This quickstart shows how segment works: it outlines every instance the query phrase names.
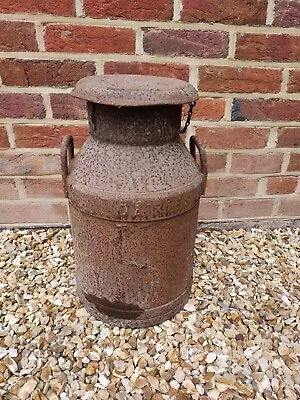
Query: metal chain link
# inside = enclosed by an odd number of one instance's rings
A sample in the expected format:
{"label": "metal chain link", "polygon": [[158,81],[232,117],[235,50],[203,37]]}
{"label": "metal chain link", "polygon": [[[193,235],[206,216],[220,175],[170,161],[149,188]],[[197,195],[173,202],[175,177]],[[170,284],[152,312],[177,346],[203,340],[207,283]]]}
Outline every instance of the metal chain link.
{"label": "metal chain link", "polygon": [[191,122],[192,115],[193,111],[194,106],[195,108],[196,102],[196,101],[189,103],[189,108],[187,118],[184,127],[180,130],[180,134],[181,134],[185,133]]}

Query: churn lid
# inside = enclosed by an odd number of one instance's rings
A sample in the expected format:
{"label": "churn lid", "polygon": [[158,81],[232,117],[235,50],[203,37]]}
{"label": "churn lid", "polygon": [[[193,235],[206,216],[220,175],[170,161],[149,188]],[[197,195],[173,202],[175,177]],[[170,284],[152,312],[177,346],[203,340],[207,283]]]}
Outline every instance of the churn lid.
{"label": "churn lid", "polygon": [[176,79],[163,77],[138,75],[125,75],[114,75],[92,76],[81,79],[73,90],[71,94],[75,97],[86,100],[90,102],[116,106],[139,106],[177,104],[182,104],[194,101],[199,98],[197,91],[192,85],[184,81]]}

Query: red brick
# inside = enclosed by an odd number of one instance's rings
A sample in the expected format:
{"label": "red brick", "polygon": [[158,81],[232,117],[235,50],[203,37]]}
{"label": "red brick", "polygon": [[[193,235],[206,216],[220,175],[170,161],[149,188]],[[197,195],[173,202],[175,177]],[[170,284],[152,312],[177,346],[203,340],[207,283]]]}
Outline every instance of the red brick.
{"label": "red brick", "polygon": [[[290,70],[289,80],[288,84],[287,91],[291,93],[300,93],[300,70],[292,70],[291,72]],[[300,6],[300,3],[299,4]]]}
{"label": "red brick", "polygon": [[65,198],[63,188],[62,181],[57,179],[24,179],[23,182],[25,188],[26,198]]}
{"label": "red brick", "polygon": [[291,153],[290,158],[289,164],[287,170],[290,171],[300,171],[300,154],[298,153]]}
{"label": "red brick", "polygon": [[144,49],[146,53],[153,54],[173,56],[187,56],[205,58],[226,58],[228,53],[228,34],[224,32],[212,31],[188,30],[162,29],[153,29],[145,31],[144,36]]}
{"label": "red brick", "polygon": [[219,205],[217,201],[213,200],[201,199],[200,205],[199,207],[198,220],[213,220],[218,218],[218,213]]}
{"label": "red brick", "polygon": [[233,105],[232,116],[232,121],[239,120],[268,121],[300,121],[300,101],[296,100],[274,99],[234,99]]}
{"label": "red brick", "polygon": [[45,112],[42,95],[36,94],[13,93],[0,93],[0,118],[45,118]]}
{"label": "red brick", "polygon": [[[201,98],[196,102],[196,106],[193,110],[193,114],[192,119],[195,120],[203,120],[218,121],[222,119],[224,115],[225,109],[225,99],[221,98]],[[185,109],[185,113],[187,113],[187,106]]]}
{"label": "red brick", "polygon": [[246,67],[242,68],[219,66],[203,66],[199,68],[199,78],[200,82],[199,87],[200,91],[217,92],[238,92],[247,93],[258,92],[263,93],[274,92],[276,93],[280,91],[281,83],[281,70],[277,69],[251,68]]}
{"label": "red brick", "polygon": [[1,31],[0,40],[0,51],[38,51],[38,47],[35,35],[35,28],[33,23],[26,22],[12,21],[0,21],[0,33]]}
{"label": "red brick", "polygon": [[264,154],[257,154],[253,155],[245,154],[234,154],[232,158],[231,173],[245,173],[250,174],[269,173],[273,173],[280,172],[283,159],[283,154],[277,153],[268,153]]}
{"label": "red brick", "polygon": [[62,93],[55,93],[50,95],[51,105],[53,113],[53,117],[60,119],[76,119],[74,120],[82,119],[86,119],[87,117],[86,101],[72,97],[71,95]]}
{"label": "red brick", "polygon": [[86,15],[99,18],[118,19],[141,20],[172,20],[173,12],[173,0],[164,0],[154,1],[147,3],[143,0],[116,0],[112,1],[110,0],[85,0],[85,9]]}
{"label": "red brick", "polygon": [[63,15],[68,16],[75,15],[75,9],[73,0],[39,0],[41,1],[33,0],[13,0],[15,1],[7,0],[2,0],[0,4],[0,12],[5,13],[19,13],[42,14]]}
{"label": "red brick", "polygon": [[189,80],[189,68],[187,65],[175,64],[160,64],[141,62],[106,62],[104,66],[104,74],[129,74],[144,75],[161,76],[173,78],[180,79],[187,81]]}
{"label": "red brick", "polygon": [[56,203],[48,201],[40,202],[26,202],[18,201],[16,202],[0,203],[0,218],[1,224],[11,224],[15,223],[19,224],[24,223],[58,223],[60,224],[68,222],[67,210],[65,204]]}
{"label": "red brick", "polygon": [[284,34],[272,34],[268,35],[262,34],[253,34],[247,33],[238,35],[236,45],[236,49],[235,58],[243,60],[273,61],[282,61],[291,62],[300,60],[300,45],[299,36],[295,36]]}
{"label": "red brick", "polygon": [[67,61],[39,60],[26,60],[4,59],[0,61],[0,74],[3,84],[9,86],[22,86],[26,87],[35,86],[56,86],[65,87],[74,86],[77,82],[81,78],[95,74],[95,67],[93,62],[82,62],[66,60]]}
{"label": "red brick", "polygon": [[267,144],[269,133],[269,129],[261,128],[235,127],[199,127],[197,130],[198,137],[202,144],[208,148],[217,149],[253,149],[264,148]]}
{"label": "red brick", "polygon": [[285,194],[294,193],[297,185],[298,181],[297,177],[293,176],[277,176],[273,177],[269,177],[267,183],[267,191],[266,189],[267,194],[273,195],[280,194]]}
{"label": "red brick", "polygon": [[18,192],[15,183],[15,181],[11,179],[1,179],[0,182],[0,200],[13,200],[18,199]]}
{"label": "red brick", "polygon": [[6,128],[4,126],[0,126],[0,148],[9,148],[10,146],[7,134]]}
{"label": "red brick", "polygon": [[201,22],[218,23],[244,25],[248,24],[251,25],[264,25],[266,20],[267,4],[267,0],[225,0],[221,2],[218,0],[211,0],[207,1],[199,0],[183,0],[183,6],[182,17],[183,21],[192,22]]}
{"label": "red brick", "polygon": [[44,125],[14,125],[14,130],[16,142],[16,146],[22,148],[40,148],[44,147],[59,148],[62,140],[64,136],[69,135],[73,135],[75,147],[79,147],[83,144],[86,139],[88,135],[88,126],[58,126],[54,125],[50,126]]}
{"label": "red brick", "polygon": [[133,54],[135,51],[135,34],[133,29],[129,28],[121,28],[96,26],[92,26],[65,24],[48,24],[45,28],[44,38],[46,50],[56,52],[65,52],[69,53],[73,52],[86,53],[124,53]]}
{"label": "red brick", "polygon": [[283,216],[294,216],[299,217],[300,207],[300,197],[299,195],[296,197],[284,198],[280,201],[279,206],[278,215]]}
{"label": "red brick", "polygon": [[271,199],[245,199],[241,200],[232,200],[226,203],[225,203],[223,212],[225,218],[249,218],[266,217],[270,217],[272,212],[273,202]]}
{"label": "red brick", "polygon": [[277,26],[288,27],[295,27],[300,26],[300,4],[298,1],[294,1],[276,0],[275,5],[275,13],[273,25]]}
{"label": "red brick", "polygon": [[227,159],[227,158],[226,154],[217,154],[207,153],[207,161],[208,171],[209,173],[224,172],[225,170]]}
{"label": "red brick", "polygon": [[60,174],[60,156],[57,154],[48,154],[28,153],[24,152],[22,153],[10,154],[4,151],[1,155],[0,172],[0,176],[22,176],[49,175]]}
{"label": "red brick", "polygon": [[205,197],[227,197],[250,196],[254,196],[256,193],[258,183],[258,179],[254,178],[248,178],[242,179],[238,177],[234,177],[212,178],[210,177],[208,180],[207,186],[205,194]]}
{"label": "red brick", "polygon": [[281,128],[278,134],[277,147],[288,148],[299,148],[300,146],[300,128]]}

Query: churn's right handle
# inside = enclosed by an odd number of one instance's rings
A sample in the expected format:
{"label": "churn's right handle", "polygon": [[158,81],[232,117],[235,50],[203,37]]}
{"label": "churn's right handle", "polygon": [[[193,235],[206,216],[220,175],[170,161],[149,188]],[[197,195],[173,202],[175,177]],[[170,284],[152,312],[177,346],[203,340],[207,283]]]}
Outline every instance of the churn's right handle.
{"label": "churn's right handle", "polygon": [[61,159],[61,173],[62,177],[65,196],[68,197],[67,186],[67,177],[69,173],[69,165],[70,161],[74,158],[74,141],[72,135],[68,135],[63,138],[61,145],[60,155]]}
{"label": "churn's right handle", "polygon": [[201,194],[204,195],[206,187],[207,181],[207,174],[208,176],[207,167],[207,160],[206,153],[204,149],[201,145],[199,141],[197,139],[195,135],[194,135],[190,137],[190,152],[192,156],[195,160],[196,162],[196,149],[197,147],[200,157],[200,164],[201,172],[203,175],[203,180],[201,186]]}

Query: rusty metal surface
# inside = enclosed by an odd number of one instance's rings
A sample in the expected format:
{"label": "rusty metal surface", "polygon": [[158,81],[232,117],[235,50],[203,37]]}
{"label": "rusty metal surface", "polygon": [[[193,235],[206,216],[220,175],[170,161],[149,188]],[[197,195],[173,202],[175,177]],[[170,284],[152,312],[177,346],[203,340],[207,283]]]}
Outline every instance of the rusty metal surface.
{"label": "rusty metal surface", "polygon": [[198,203],[193,209],[182,215],[155,222],[123,223],[96,218],[88,215],[83,216],[81,212],[71,206],[72,229],[74,240],[74,251],[77,268],[76,273],[77,290],[81,300],[88,311],[98,319],[120,326],[141,328],[157,324],[175,315],[187,301],[192,283],[193,263],[193,248],[197,225]]}
{"label": "rusty metal surface", "polygon": [[[202,148],[192,141],[201,154],[199,166],[179,138],[181,105],[173,105],[128,107],[128,101],[136,101],[134,97],[138,91],[128,88],[120,97],[127,100],[127,107],[88,103],[90,136],[70,165],[70,173],[65,184],[69,199],[76,266],[76,278],[78,294],[86,309],[97,318],[109,323],[127,327],[145,327],[159,323],[173,316],[187,302],[192,281],[193,249],[196,232],[199,199],[206,180],[205,161]],[[155,101],[155,97],[149,88],[148,94],[141,95],[138,101]],[[139,87],[146,88],[151,85],[151,81],[144,76]],[[106,93],[107,97],[110,92],[106,80]],[[98,101],[102,101],[98,90]]]}
{"label": "rusty metal surface", "polygon": [[207,162],[207,158],[206,153],[204,149],[199,141],[195,135],[190,137],[189,144],[190,148],[190,152],[195,161],[197,161],[196,151],[196,147],[199,153],[200,159],[200,169],[202,173],[203,177],[202,176],[201,189],[200,194],[204,196],[206,188],[207,182],[208,173]]}
{"label": "rusty metal surface", "polygon": [[182,106],[178,105],[173,106],[169,105],[164,106],[162,111],[162,106],[119,107],[88,103],[88,112],[90,124],[90,133],[93,138],[103,143],[110,143],[128,146],[138,146],[161,145],[175,140],[178,136],[178,127],[181,122],[181,110]]}
{"label": "rusty metal surface", "polygon": [[149,76],[127,75],[115,75],[93,76],[87,77],[80,80],[72,92],[72,96],[95,103],[117,106],[138,106],[155,105],[182,104],[197,100],[199,97],[197,90],[191,85],[184,81],[172,78],[159,77],[155,76]]}
{"label": "rusty metal surface", "polygon": [[117,221],[153,221],[181,214],[193,208],[198,201],[201,191],[202,175],[197,164],[192,159],[185,146],[179,138],[162,146],[125,146],[99,142],[89,138],[74,161],[74,173],[68,178],[69,192],[69,200],[74,206],[86,213],[105,219],[109,219]]}
{"label": "rusty metal surface", "polygon": [[69,172],[69,164],[74,157],[74,143],[72,135],[68,135],[63,138],[61,145],[60,157],[61,161],[61,171],[64,190],[64,193],[66,197],[68,197],[67,188],[67,179]]}

